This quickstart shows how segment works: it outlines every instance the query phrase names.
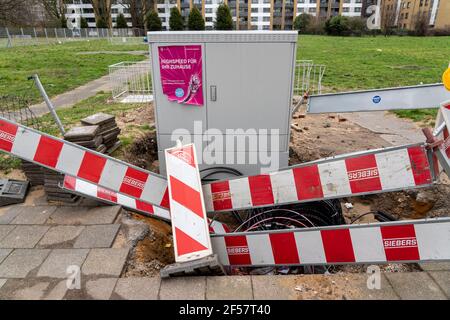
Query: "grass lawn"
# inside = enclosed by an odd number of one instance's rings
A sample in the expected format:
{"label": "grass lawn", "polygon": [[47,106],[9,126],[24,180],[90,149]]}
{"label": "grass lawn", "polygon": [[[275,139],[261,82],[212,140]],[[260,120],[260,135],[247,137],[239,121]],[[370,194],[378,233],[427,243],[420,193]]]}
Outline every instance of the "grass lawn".
{"label": "grass lawn", "polygon": [[70,90],[107,74],[109,65],[123,61],[137,61],[145,59],[144,55],[116,54],[103,53],[99,54],[79,54],[83,52],[115,51],[147,50],[148,46],[144,44],[140,45],[117,45],[111,44],[106,40],[93,40],[89,41],[77,41],[60,44],[26,46],[0,49],[0,95],[7,94],[21,95],[28,98],[33,103],[42,100],[37,89],[32,81],[28,81],[27,77],[32,74],[37,73],[50,97]]}
{"label": "grass lawn", "polygon": [[[143,106],[142,104],[129,104],[117,103],[110,101],[111,95],[109,92],[105,93],[101,92],[96,95],[80,102],[69,108],[57,110],[57,113],[66,130],[77,125],[81,125],[80,120],[90,115],[100,112],[111,114],[118,116]],[[148,124],[140,125],[131,123],[124,128],[119,136],[122,143],[122,147],[115,151],[112,156],[120,156],[126,146],[132,143],[134,138],[144,132],[155,129]],[[39,130],[46,133],[54,136],[61,137],[59,130],[54,120],[49,113],[39,118]],[[12,169],[16,169],[20,167],[20,160],[4,153],[0,153],[0,171],[7,173]]]}
{"label": "grass lawn", "polygon": [[[375,37],[330,37],[305,35],[299,37],[297,55],[297,59],[309,59],[318,64],[326,64],[326,70],[323,80],[324,92],[334,92],[352,90],[400,86],[442,82],[442,74],[448,66],[450,61],[450,37],[385,37],[381,36]],[[428,122],[436,117],[437,109],[422,109],[420,110],[405,110],[393,111],[400,117],[409,118],[415,121]]]}

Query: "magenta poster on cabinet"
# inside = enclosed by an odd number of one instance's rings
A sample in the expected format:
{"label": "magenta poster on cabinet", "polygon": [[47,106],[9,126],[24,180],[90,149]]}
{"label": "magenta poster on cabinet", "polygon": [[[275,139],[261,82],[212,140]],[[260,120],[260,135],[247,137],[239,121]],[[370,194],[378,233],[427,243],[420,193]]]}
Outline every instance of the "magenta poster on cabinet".
{"label": "magenta poster on cabinet", "polygon": [[202,77],[202,50],[201,45],[189,45],[181,46],[178,45],[174,46],[161,46],[158,48],[159,52],[159,59],[161,80],[163,92],[170,101],[175,101],[179,103],[191,105],[202,106],[203,102]]}

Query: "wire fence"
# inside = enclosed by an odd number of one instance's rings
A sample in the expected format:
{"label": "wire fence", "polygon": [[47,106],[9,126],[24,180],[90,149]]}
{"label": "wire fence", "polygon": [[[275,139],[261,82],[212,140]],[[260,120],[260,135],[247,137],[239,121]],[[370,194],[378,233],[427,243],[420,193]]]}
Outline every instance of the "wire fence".
{"label": "wire fence", "polygon": [[153,95],[151,77],[151,63],[147,60],[139,62],[122,62],[109,66],[109,76],[112,89],[112,96],[114,100],[126,103],[145,103],[153,100]]}
{"label": "wire fence", "polygon": [[83,28],[81,29],[54,28],[42,28],[34,27],[24,28],[0,27],[0,48],[9,48],[18,46],[39,45],[72,41],[103,39],[108,39],[111,44],[133,44],[144,43],[145,30],[132,28],[124,29]]}
{"label": "wire fence", "polygon": [[322,94],[322,80],[326,69],[325,65],[314,64],[312,60],[297,60],[296,63],[294,83],[294,96],[301,96],[306,93],[311,94]]}

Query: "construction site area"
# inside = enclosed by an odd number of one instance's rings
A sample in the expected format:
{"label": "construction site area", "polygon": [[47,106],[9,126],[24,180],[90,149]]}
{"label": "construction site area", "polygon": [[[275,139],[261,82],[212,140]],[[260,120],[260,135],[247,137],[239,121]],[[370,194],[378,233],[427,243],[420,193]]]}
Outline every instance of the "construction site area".
{"label": "construction site area", "polygon": [[[450,116],[450,49],[448,36],[434,74],[416,83],[385,85],[362,84],[351,90],[329,83],[339,65],[304,59],[297,53],[308,48],[296,31],[223,31],[181,32],[149,32],[142,43],[124,41],[93,51],[86,42],[82,52],[75,53],[82,69],[84,57],[102,60],[101,77],[95,76],[82,82],[67,79],[69,88],[59,88],[66,74],[50,81],[37,70],[18,80],[24,84],[13,85],[20,94],[4,91],[0,64],[0,300],[130,299],[135,300],[382,300],[450,300],[450,149],[448,129]],[[424,66],[394,69],[397,77],[420,79]],[[375,49],[367,63],[371,69],[385,58],[381,54],[386,48]],[[345,73],[336,78],[350,78],[363,83],[354,75]],[[47,47],[74,45],[54,43]],[[29,50],[25,48],[3,48],[7,50]]]}

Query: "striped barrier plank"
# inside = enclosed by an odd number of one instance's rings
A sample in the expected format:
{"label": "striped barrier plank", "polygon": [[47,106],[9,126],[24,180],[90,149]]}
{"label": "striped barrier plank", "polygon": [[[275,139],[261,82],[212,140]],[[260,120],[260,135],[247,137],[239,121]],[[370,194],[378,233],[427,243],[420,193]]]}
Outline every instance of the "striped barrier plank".
{"label": "striped barrier plank", "polygon": [[[203,186],[206,210],[210,212],[236,210],[293,203],[314,201],[335,198],[379,193],[427,186],[433,182],[425,146],[420,144],[372,150],[325,159],[291,167],[276,172],[209,183]],[[97,185],[147,203],[169,209],[167,183],[166,178],[80,146],[39,132],[0,117],[0,149],[20,158]]]}
{"label": "striped barrier plank", "polygon": [[276,172],[215,182],[203,186],[207,211],[226,211],[283,204],[313,201],[393,191],[429,185],[433,182],[431,171],[427,156],[427,151],[423,145],[412,145],[367,151],[359,154],[343,155],[338,157],[307,163]]}
{"label": "striped barrier plank", "polygon": [[263,266],[357,264],[407,262],[445,261],[450,259],[450,218],[436,218],[434,219],[405,221],[360,225],[350,225],[292,230],[281,230],[265,232],[230,233],[226,235],[212,235],[211,239],[214,253],[219,256],[219,261],[225,266]]}
{"label": "striped barrier plank", "polygon": [[440,168],[440,170],[444,170],[449,177],[450,175],[450,136],[449,132],[450,120],[450,101],[446,101],[441,104],[437,117],[436,122],[435,128],[438,128],[441,124],[445,124],[445,128],[441,131],[443,132],[438,136],[444,141],[441,145],[435,149],[435,157],[437,157]]}
{"label": "striped barrier plank", "polygon": [[32,162],[52,170],[84,180],[137,199],[162,207],[168,208],[167,183],[164,177],[142,169],[105,155],[64,140],[51,136],[0,117],[0,149],[24,160]]}
{"label": "striped barrier plank", "polygon": [[[169,221],[170,221],[170,214],[169,210],[155,206],[150,204],[110,190],[74,177],[66,175],[64,178],[63,184],[61,187],[67,190],[83,196],[88,197],[110,204],[120,205],[127,209],[137,212],[150,217],[155,217]],[[209,220],[209,229],[211,233],[222,234],[230,232],[230,230],[228,226],[216,220]]]}
{"label": "striped barrier plank", "polygon": [[166,169],[168,182],[172,230],[174,240],[175,262],[184,262],[198,259],[212,255],[211,242],[209,232],[208,221],[206,213],[201,182],[195,150],[194,144],[190,144],[182,146],[181,145],[165,150]]}

